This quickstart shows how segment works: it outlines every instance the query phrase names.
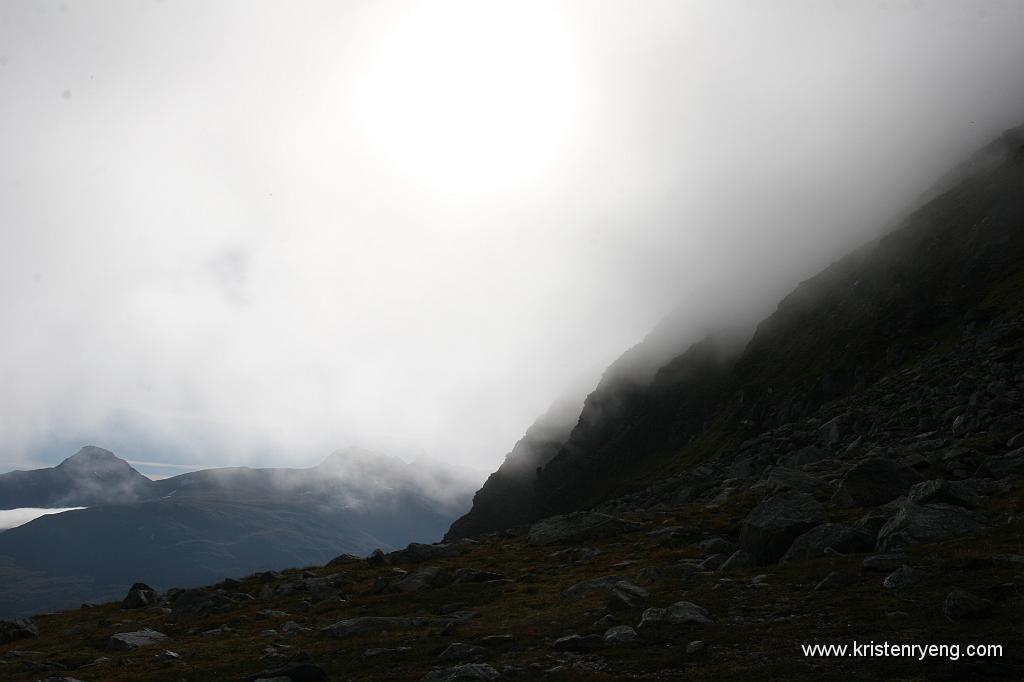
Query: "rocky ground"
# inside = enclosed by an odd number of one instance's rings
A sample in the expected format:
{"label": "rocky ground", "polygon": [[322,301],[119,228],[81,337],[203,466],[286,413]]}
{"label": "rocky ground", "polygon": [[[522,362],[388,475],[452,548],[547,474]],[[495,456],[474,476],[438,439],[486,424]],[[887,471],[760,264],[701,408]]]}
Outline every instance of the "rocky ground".
{"label": "rocky ground", "polygon": [[[787,679],[1020,679],[1024,672],[1021,646],[1024,570],[1024,482],[1015,477],[913,482],[911,474],[888,478],[898,499],[866,508],[852,508],[845,496],[859,497],[857,466],[877,466],[870,457],[830,484],[798,467],[776,469],[759,485],[749,485],[717,498],[619,515],[590,512],[554,518],[531,527],[445,545],[412,545],[403,551],[360,558],[341,556],[330,565],[255,575],[205,588],[156,594],[140,583],[120,602],[0,625],[0,675],[9,680],[282,680]],[[800,644],[854,642],[909,644],[1002,644],[1002,657],[912,660],[900,658],[809,658],[802,655]]]}

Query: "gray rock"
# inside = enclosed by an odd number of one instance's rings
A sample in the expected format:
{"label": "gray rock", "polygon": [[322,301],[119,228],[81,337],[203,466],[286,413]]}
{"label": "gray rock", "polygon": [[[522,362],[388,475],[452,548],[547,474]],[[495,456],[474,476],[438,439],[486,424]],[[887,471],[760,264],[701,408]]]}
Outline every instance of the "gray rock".
{"label": "gray rock", "polygon": [[196,615],[212,611],[220,607],[233,605],[232,600],[225,595],[200,589],[189,589],[176,594],[172,604],[172,614],[177,617]]}
{"label": "gray rock", "polygon": [[386,554],[379,548],[373,551],[366,559],[367,565],[372,566],[385,566],[390,564],[390,560]]}
{"label": "gray rock", "polygon": [[944,504],[918,505],[908,502],[901,505],[897,513],[880,529],[876,547],[883,552],[901,549],[917,544],[939,540],[982,530],[986,525],[984,518],[976,513],[962,508]]}
{"label": "gray rock", "polygon": [[454,579],[450,573],[442,567],[429,566],[408,574],[400,580],[388,586],[387,592],[409,593],[432,588],[443,587],[452,583]]}
{"label": "gray rock", "polygon": [[489,682],[501,678],[500,673],[490,665],[474,663],[461,665],[441,670],[432,671],[422,678],[420,682]]}
{"label": "gray rock", "polygon": [[545,546],[555,544],[575,544],[614,536],[639,530],[639,525],[610,515],[591,512],[579,512],[549,518],[533,525],[529,532],[527,540],[530,546]]}
{"label": "gray rock", "polygon": [[483,647],[459,642],[453,642],[437,657],[441,660],[450,661],[465,661],[478,660],[484,657],[488,654],[488,650]]}
{"label": "gray rock", "polygon": [[757,505],[741,523],[740,547],[751,555],[757,564],[766,564],[778,561],[785,553],[797,537],[826,520],[823,507],[810,495],[804,493],[784,492],[775,495]]}
{"label": "gray rock", "polygon": [[908,501],[919,505],[937,503],[944,503],[967,508],[975,508],[981,505],[982,500],[975,487],[966,481],[929,480],[914,485],[908,494]]}
{"label": "gray rock", "polygon": [[862,569],[865,571],[888,573],[895,570],[905,563],[907,559],[907,555],[903,553],[891,553],[887,554],[878,554],[866,557],[862,562]]}
{"label": "gray rock", "polygon": [[833,497],[833,504],[842,507],[865,507],[882,505],[903,495],[915,484],[921,481],[921,476],[911,468],[881,457],[872,457],[857,464],[844,474]]}
{"label": "gray rock", "polygon": [[575,651],[591,651],[605,647],[605,641],[602,636],[594,634],[582,636],[577,634],[562,637],[556,640],[553,645],[556,650]]}
{"label": "gray rock", "polygon": [[981,598],[966,591],[956,588],[949,593],[943,605],[943,613],[946,617],[954,620],[978,618],[986,616],[991,612],[992,602],[986,599]]}
{"label": "gray rock", "polygon": [[920,581],[920,577],[919,572],[911,566],[905,564],[900,567],[888,575],[883,581],[883,587],[890,589],[902,589],[913,585]]}
{"label": "gray rock", "polygon": [[629,610],[639,608],[644,605],[648,597],[648,592],[643,588],[638,586],[627,580],[623,580],[615,583],[609,595],[607,607],[610,611],[618,611]]}
{"label": "gray rock", "polygon": [[391,648],[373,648],[365,650],[362,655],[363,659],[378,657],[378,656],[400,654],[407,653],[413,649],[410,647],[393,647]]}
{"label": "gray rock", "polygon": [[681,601],[667,607],[649,608],[644,611],[641,618],[640,627],[660,625],[707,624],[712,622],[706,609],[691,602]]}
{"label": "gray rock", "polygon": [[623,580],[620,576],[611,575],[585,580],[577,583],[563,590],[561,594],[563,598],[574,600],[582,599],[595,592],[604,591],[609,591],[618,583]]}
{"label": "gray rock", "polygon": [[609,644],[614,645],[631,645],[636,644],[640,641],[640,637],[634,629],[627,625],[620,625],[609,628],[604,634],[604,641]]}
{"label": "gray rock", "polygon": [[698,545],[701,552],[706,556],[717,554],[722,554],[729,556],[736,551],[737,547],[735,543],[730,542],[723,538],[717,537],[713,537],[701,541]]}
{"label": "gray rock", "polygon": [[155,590],[146,584],[140,582],[132,585],[122,603],[121,609],[131,609],[144,608],[156,604],[159,599]]}
{"label": "gray rock", "polygon": [[728,572],[744,570],[753,567],[756,563],[754,557],[749,553],[741,549],[733,553],[718,569],[722,572]]}
{"label": "gray rock", "polygon": [[143,630],[131,632],[118,633],[111,636],[107,643],[107,651],[126,651],[131,650],[165,641],[169,638],[163,633],[145,627]]}
{"label": "gray rock", "polygon": [[837,554],[846,554],[867,551],[873,548],[874,539],[864,530],[843,524],[825,523],[810,530],[796,538],[781,560],[781,564],[814,559]]}
{"label": "gray rock", "polygon": [[726,561],[729,557],[729,555],[723,554],[712,554],[702,561],[697,567],[702,571],[714,571],[719,569]]}
{"label": "gray rock", "polygon": [[452,620],[423,617],[385,617],[365,616],[346,619],[325,627],[320,630],[323,635],[337,639],[342,639],[358,635],[369,634],[401,630],[408,630],[446,624]]}
{"label": "gray rock", "polygon": [[685,651],[687,655],[699,655],[705,653],[706,649],[706,646],[704,642],[699,640],[696,640],[688,643]]}
{"label": "gray rock", "polygon": [[4,644],[15,641],[34,637],[38,636],[38,630],[32,620],[27,618],[13,619],[15,620],[0,621],[0,644]]}

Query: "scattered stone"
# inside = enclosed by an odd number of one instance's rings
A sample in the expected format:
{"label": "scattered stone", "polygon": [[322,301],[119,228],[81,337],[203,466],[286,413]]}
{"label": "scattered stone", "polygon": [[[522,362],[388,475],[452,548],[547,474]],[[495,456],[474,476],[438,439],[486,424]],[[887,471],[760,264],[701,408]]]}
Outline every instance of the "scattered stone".
{"label": "scattered stone", "polygon": [[785,491],[793,491],[811,493],[826,486],[822,480],[801,470],[785,467],[774,467],[768,475],[765,483],[768,490],[774,493]]}
{"label": "scattered stone", "polygon": [[150,645],[167,640],[169,638],[165,634],[145,627],[143,630],[131,632],[118,633],[111,636],[107,643],[107,651],[127,651]]}
{"label": "scattered stone", "polygon": [[440,660],[449,661],[467,661],[478,660],[486,656],[489,652],[483,647],[460,642],[456,642],[449,645],[438,657]]}
{"label": "scattered stone", "polygon": [[907,555],[903,553],[889,553],[887,554],[877,554],[866,557],[862,562],[862,569],[866,571],[879,572],[883,572],[887,573],[895,570],[905,563]]}
{"label": "scattered stone", "polygon": [[936,503],[944,503],[967,508],[975,508],[981,505],[982,501],[974,486],[965,481],[928,480],[914,485],[908,494],[908,501],[920,505]]}
{"label": "scattered stone", "polygon": [[38,630],[32,620],[27,618],[13,619],[15,620],[0,621],[0,644],[5,644],[10,642],[34,637],[38,636]]}
{"label": "scattered stone", "polygon": [[845,524],[825,523],[810,530],[796,538],[781,560],[782,563],[816,559],[829,555],[856,553],[872,549],[874,542],[871,536],[863,530]]}
{"label": "scattered stone", "polygon": [[902,589],[913,585],[920,581],[920,577],[919,572],[911,566],[905,564],[886,576],[882,584],[886,589]]}
{"label": "scattered stone", "polygon": [[706,609],[691,602],[681,601],[670,606],[661,608],[649,608],[644,611],[641,618],[640,627],[664,624],[672,625],[693,624],[708,624],[712,622]]}
{"label": "scattered stone", "polygon": [[620,611],[634,609],[643,606],[649,596],[647,590],[640,587],[627,580],[623,580],[615,583],[609,595],[607,608],[611,611]]}
{"label": "scattered stone", "polygon": [[703,571],[714,571],[719,569],[725,563],[729,556],[725,554],[712,554],[702,561],[698,566],[699,569]]}
{"label": "scattered stone", "polygon": [[328,562],[326,566],[330,567],[347,565],[360,564],[366,561],[366,559],[347,553],[338,556]]}
{"label": "scattered stone", "polygon": [[693,641],[687,644],[686,651],[685,649],[687,655],[699,655],[705,653],[706,649],[706,645],[703,641],[697,640],[698,641]]}
{"label": "scattered stone", "polygon": [[391,563],[420,563],[439,559],[455,557],[461,555],[464,551],[458,546],[444,543],[434,544],[410,543],[405,549],[392,552],[389,556]]}
{"label": "scattered stone", "polygon": [[956,587],[948,595],[943,606],[943,614],[948,618],[954,620],[979,618],[988,615],[992,608],[992,601],[979,597]]}
{"label": "scattered stone", "polygon": [[323,635],[333,638],[342,639],[358,635],[393,631],[414,629],[450,623],[452,619],[443,619],[424,617],[387,617],[365,616],[346,619],[325,627],[320,630]]}
{"label": "scattered stone", "polygon": [[749,553],[741,549],[735,552],[720,566],[719,571],[724,572],[741,571],[753,567],[756,563],[754,557]]}
{"label": "scattered stone", "polygon": [[392,592],[409,593],[432,588],[444,587],[452,583],[454,579],[450,573],[444,567],[430,566],[408,574],[400,580],[388,586],[387,591]]}
{"label": "scattered stone", "polygon": [[290,615],[289,613],[283,611],[266,609],[255,612],[255,620],[266,620],[286,617]]}
{"label": "scattered stone", "polygon": [[581,636],[577,634],[562,637],[556,640],[553,645],[556,650],[575,651],[590,651],[602,648],[605,644],[604,638],[600,635],[593,634]]}
{"label": "scattered stone", "polygon": [[533,525],[530,529],[527,540],[530,546],[545,546],[555,544],[576,544],[592,540],[611,537],[641,529],[640,525],[606,514],[591,512],[579,512],[551,517]]}
{"label": "scattered stone", "polygon": [[915,484],[921,481],[921,476],[911,468],[881,457],[872,457],[857,464],[844,474],[833,497],[833,503],[841,507],[865,507],[882,505],[903,495]]}
{"label": "scattered stone", "polygon": [[504,634],[506,635],[492,635],[484,637],[480,640],[481,644],[485,646],[497,648],[514,645],[514,639],[512,635]]}
{"label": "scattered stone", "polygon": [[823,508],[810,494],[793,492],[784,492],[775,495],[757,505],[747,516],[741,524],[740,547],[751,555],[757,564],[767,564],[776,562],[782,557],[796,538],[827,520]]}
{"label": "scattered stone", "polygon": [[611,590],[616,584],[623,580],[620,576],[609,575],[597,578],[590,579],[579,582],[563,590],[561,594],[563,598],[574,600],[582,599],[595,592]]}
{"label": "scattered stone", "polygon": [[223,606],[228,606],[233,603],[231,599],[224,595],[199,589],[189,589],[176,594],[172,604],[172,615],[179,617],[196,615],[212,611]]}
{"label": "scattered stone", "polygon": [[609,628],[604,634],[604,641],[609,644],[614,645],[631,645],[639,642],[640,638],[636,631],[631,627],[627,625],[620,625]]}
{"label": "scattered stone", "polygon": [[985,527],[985,519],[975,512],[951,505],[941,504],[917,505],[911,502],[905,502],[879,532],[877,546],[879,550],[886,551],[900,549],[913,545],[947,538],[979,531]]}
{"label": "scattered stone", "polygon": [[736,544],[720,537],[713,537],[701,541],[698,545],[699,549],[705,556],[709,556],[717,554],[723,554],[728,557],[735,552],[737,548]]}

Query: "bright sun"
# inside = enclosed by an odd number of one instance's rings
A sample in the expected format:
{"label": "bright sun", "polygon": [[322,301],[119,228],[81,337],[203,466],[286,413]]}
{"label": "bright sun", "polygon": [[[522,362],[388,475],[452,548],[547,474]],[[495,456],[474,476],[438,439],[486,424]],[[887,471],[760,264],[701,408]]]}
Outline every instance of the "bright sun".
{"label": "bright sun", "polygon": [[580,114],[580,80],[571,39],[563,20],[547,3],[524,0],[502,4],[473,0],[418,3],[391,24],[386,34],[374,39],[375,49],[368,57],[355,83],[354,106],[363,139],[402,174],[437,191],[459,195],[498,192],[515,188],[543,176],[559,158],[575,130]]}

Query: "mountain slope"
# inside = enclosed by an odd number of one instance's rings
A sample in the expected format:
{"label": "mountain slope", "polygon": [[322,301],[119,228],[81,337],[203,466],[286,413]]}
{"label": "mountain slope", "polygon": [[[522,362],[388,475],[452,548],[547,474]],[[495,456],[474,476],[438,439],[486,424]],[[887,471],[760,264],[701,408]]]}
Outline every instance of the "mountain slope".
{"label": "mountain slope", "polygon": [[[587,508],[620,495],[693,470],[714,456],[730,454],[743,442],[771,428],[807,420],[826,404],[861,390],[890,373],[957,339],[964,321],[975,330],[1014,319],[1024,286],[1024,129],[1009,130],[941,181],[931,198],[894,232],[846,257],[804,283],[782,301],[775,313],[762,323],[740,354],[732,343],[709,339],[693,346],[659,369],[649,383],[604,380],[590,396],[572,434],[539,474],[523,475],[514,495],[479,497],[470,513],[452,528],[449,537],[463,537],[463,529],[497,530],[485,520],[499,517],[498,509],[518,509],[516,517],[499,516],[508,525],[528,523],[548,515]],[[804,438],[801,445],[808,445],[817,438]]]}

